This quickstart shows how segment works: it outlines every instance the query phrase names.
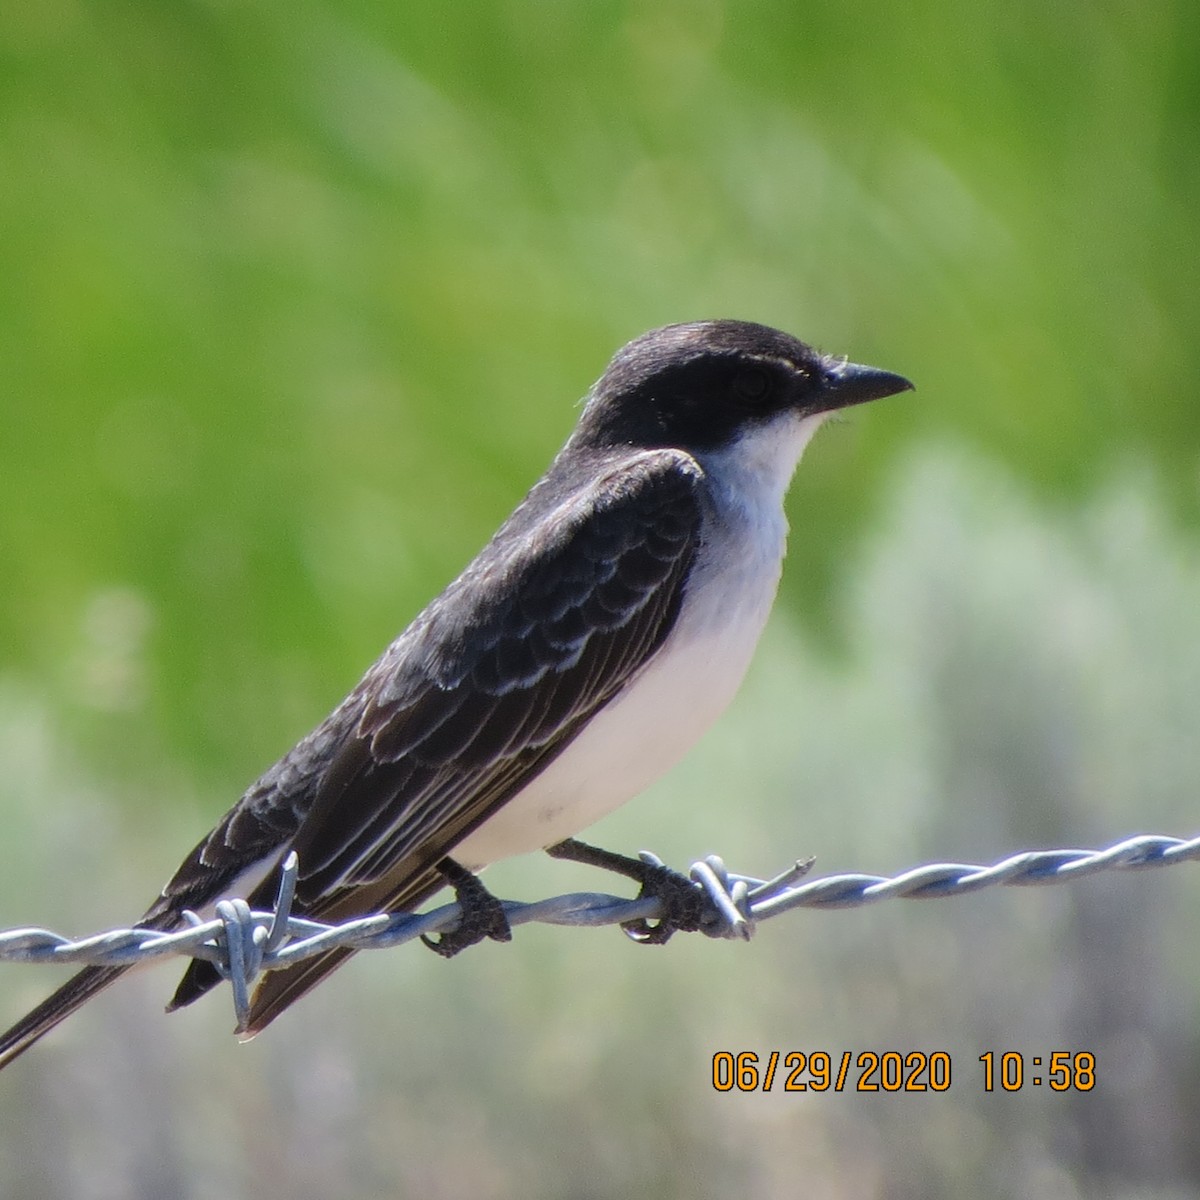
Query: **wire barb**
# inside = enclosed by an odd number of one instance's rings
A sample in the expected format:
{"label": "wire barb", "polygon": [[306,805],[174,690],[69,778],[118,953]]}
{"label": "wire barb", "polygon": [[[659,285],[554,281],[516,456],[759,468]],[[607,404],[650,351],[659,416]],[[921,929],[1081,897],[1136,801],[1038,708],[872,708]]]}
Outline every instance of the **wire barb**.
{"label": "wire barb", "polygon": [[[455,928],[461,913],[455,901],[423,914],[378,914],[331,926],[292,914],[299,867],[294,852],[283,862],[275,906],[271,911],[253,911],[243,899],[221,900],[211,921],[185,912],[186,928],[170,933],[137,928],[113,930],[76,941],[44,929],[26,928],[0,932],[0,961],[120,965],[177,955],[210,960],[231,984],[238,1033],[245,1031],[254,981],[262,972],[283,968],[334,948],[382,949]],[[749,941],[758,922],[801,907],[823,909],[855,907],[891,899],[931,899],[965,895],[989,886],[1037,886],[1069,882],[1101,871],[1152,868],[1200,860],[1200,836],[1189,840],[1142,834],[1101,850],[1070,849],[1023,852],[989,866],[945,863],[924,865],[891,877],[860,874],[833,875],[805,882],[814,860],[801,860],[774,878],[763,880],[730,872],[721,858],[713,855],[691,865],[690,876],[704,891],[709,907],[700,929],[708,937]],[[661,918],[660,901],[652,897],[630,900],[603,893],[573,893],[533,902],[503,901],[510,927],[535,922],[557,925],[595,926]],[[644,862],[661,862],[643,851]]]}

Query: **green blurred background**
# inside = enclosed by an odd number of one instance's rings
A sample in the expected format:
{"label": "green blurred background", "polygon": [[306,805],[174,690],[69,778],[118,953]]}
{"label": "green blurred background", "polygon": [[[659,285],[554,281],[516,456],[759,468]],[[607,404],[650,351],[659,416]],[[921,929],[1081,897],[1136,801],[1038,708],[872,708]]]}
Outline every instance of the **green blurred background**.
{"label": "green blurred background", "polygon": [[[538,475],[573,424],[576,402],[619,344],[655,324],[712,315],[761,320],[916,380],[919,392],[862,411],[815,443],[791,493],[792,550],[769,640],[735,709],[682,769],[595,832],[617,850],[649,846],[679,865],[712,850],[759,874],[814,853],[820,870],[897,871],[931,858],[986,861],[1026,847],[1104,843],[1137,832],[1194,833],[1200,758],[1200,404],[1200,10],[1194,3],[766,2],[405,4],[42,1],[0,5],[0,698],[0,928],[36,923],[83,934],[127,921],[249,780],[328,711],[385,643],[467,560]],[[781,918],[745,947],[680,938],[660,952],[627,945],[616,932],[530,929],[447,964],[414,948],[360,959],[248,1049],[234,1044],[222,999],[165,1021],[171,971],[148,972],[95,1005],[0,1079],[0,1194],[7,1197],[762,1196],[1200,1196],[1200,980],[1193,944],[1200,884],[1184,869],[946,902]],[[955,1079],[944,1096],[717,1095],[710,1084],[716,1050],[949,1050]],[[984,1094],[981,1052],[1094,1050],[1100,1083],[1089,1095]],[[597,882],[574,867],[527,860],[488,872],[498,893],[528,899]],[[3,967],[2,1017],[13,1019],[62,975]]]}

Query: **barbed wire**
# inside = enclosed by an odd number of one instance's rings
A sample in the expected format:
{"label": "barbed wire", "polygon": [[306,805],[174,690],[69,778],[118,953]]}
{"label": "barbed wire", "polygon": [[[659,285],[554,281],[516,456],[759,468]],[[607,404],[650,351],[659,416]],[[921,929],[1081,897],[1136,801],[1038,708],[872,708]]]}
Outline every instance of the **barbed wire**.
{"label": "barbed wire", "polygon": [[[422,914],[377,914],[330,926],[291,913],[298,873],[296,855],[290,854],[283,866],[275,907],[270,911],[252,910],[244,899],[219,901],[214,918],[206,921],[189,912],[187,928],[170,933],[136,928],[116,929],[76,941],[44,929],[28,928],[0,932],[0,961],[122,965],[179,955],[210,960],[231,984],[239,1032],[245,1028],[254,980],[263,972],[283,968],[335,948],[383,949],[456,927],[461,913],[456,901]],[[804,882],[813,860],[801,861],[767,881],[729,871],[720,857],[711,856],[691,865],[690,878],[704,891],[707,904],[700,931],[711,937],[749,940],[757,922],[800,908],[849,908],[891,899],[935,899],[969,894],[990,886],[1037,886],[1067,882],[1104,871],[1160,867],[1200,859],[1200,836],[1189,840],[1142,834],[1101,850],[1069,849],[1023,852],[989,866],[955,863],[926,864],[895,876],[839,874]],[[535,902],[502,901],[510,927],[532,922],[571,926],[621,924],[662,918],[662,904],[656,896],[629,900],[611,894],[586,892],[561,895]],[[662,867],[658,857],[643,851],[642,861]]]}

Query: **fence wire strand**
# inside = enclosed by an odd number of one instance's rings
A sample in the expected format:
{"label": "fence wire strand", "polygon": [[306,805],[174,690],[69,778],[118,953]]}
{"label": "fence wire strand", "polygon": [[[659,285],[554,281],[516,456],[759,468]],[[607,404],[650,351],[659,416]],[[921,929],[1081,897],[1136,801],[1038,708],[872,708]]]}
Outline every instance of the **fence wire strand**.
{"label": "fence wire strand", "polygon": [[[37,927],[0,932],[0,961],[122,965],[179,955],[210,960],[231,984],[239,1029],[244,1028],[254,982],[260,973],[289,966],[334,948],[383,949],[456,927],[461,912],[456,901],[422,914],[372,915],[332,926],[291,913],[298,871],[295,854],[286,860],[274,909],[256,912],[242,899],[221,900],[211,921],[188,913],[188,926],[171,934],[135,928],[111,930],[78,941]],[[758,922],[798,908],[850,908],[892,899],[933,899],[964,895],[991,886],[1035,886],[1064,883],[1103,871],[1160,867],[1200,859],[1200,836],[1189,840],[1142,834],[1101,850],[1069,849],[1023,852],[989,866],[955,863],[926,864],[892,877],[844,873],[806,881],[813,861],[799,862],[774,878],[764,880],[728,871],[722,859],[713,855],[692,865],[689,876],[704,892],[708,903],[700,931],[711,937],[748,940]],[[571,926],[596,926],[659,919],[663,913],[658,898],[625,899],[608,893],[569,893],[534,902],[503,901],[510,926],[533,922]],[[643,861],[662,865],[657,857],[643,851]]]}

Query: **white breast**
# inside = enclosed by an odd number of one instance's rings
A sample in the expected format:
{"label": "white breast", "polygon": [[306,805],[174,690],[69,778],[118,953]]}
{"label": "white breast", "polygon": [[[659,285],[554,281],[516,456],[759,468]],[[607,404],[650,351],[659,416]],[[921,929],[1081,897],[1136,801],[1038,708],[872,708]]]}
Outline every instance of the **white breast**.
{"label": "white breast", "polygon": [[637,794],[681,759],[728,705],[744,676],[773,603],[781,571],[787,528],[781,501],[799,456],[822,418],[783,418],[771,426],[761,427],[729,449],[703,458],[713,509],[704,526],[705,539],[690,577],[679,621],[661,650],[630,686],[599,712],[561,755],[498,812],[457,846],[453,856],[469,869],[549,846],[586,828]]}

